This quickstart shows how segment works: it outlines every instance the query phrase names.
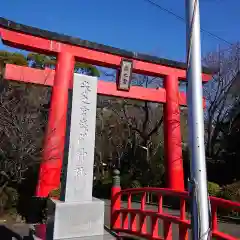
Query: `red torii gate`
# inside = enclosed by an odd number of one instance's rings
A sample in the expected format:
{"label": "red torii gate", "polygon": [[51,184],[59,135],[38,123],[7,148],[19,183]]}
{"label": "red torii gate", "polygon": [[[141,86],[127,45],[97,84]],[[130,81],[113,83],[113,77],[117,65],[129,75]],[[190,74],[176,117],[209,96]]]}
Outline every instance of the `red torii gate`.
{"label": "red torii gate", "polygon": [[[68,89],[72,87],[72,82],[75,60],[96,65],[112,68],[119,69],[121,64],[122,59],[131,59],[133,62],[133,71],[136,73],[162,77],[164,78],[164,88],[160,89],[145,89],[141,87],[132,86],[129,92],[117,91],[116,84],[102,81],[98,82],[98,93],[101,94],[159,102],[165,103],[164,108],[164,133],[165,163],[167,167],[167,183],[169,188],[177,190],[184,190],[184,183],[182,157],[180,121],[180,113],[179,104],[186,105],[186,97],[184,93],[179,93],[178,84],[180,80],[186,80],[186,65],[182,63],[127,51],[102,45],[63,35],[31,27],[0,18],[0,32],[3,43],[10,46],[49,55],[53,55],[57,56],[57,61],[56,72],[48,70],[38,70],[29,68],[10,65],[6,66],[5,76],[7,79],[48,85],[53,87],[47,131],[45,137],[43,156],[43,160],[40,167],[39,180],[37,191],[37,195],[44,197],[48,195],[49,191],[58,187],[60,182],[60,175],[64,148],[68,97]],[[202,79],[205,82],[211,79],[212,72],[208,69],[203,69]],[[48,76],[47,81],[45,73]]]}

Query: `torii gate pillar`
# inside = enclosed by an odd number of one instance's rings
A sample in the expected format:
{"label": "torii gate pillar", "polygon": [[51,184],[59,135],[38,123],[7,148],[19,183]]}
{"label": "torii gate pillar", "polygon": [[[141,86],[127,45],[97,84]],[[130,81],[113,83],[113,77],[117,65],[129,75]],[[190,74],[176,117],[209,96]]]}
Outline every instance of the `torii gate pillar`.
{"label": "torii gate pillar", "polygon": [[164,108],[164,149],[165,161],[166,173],[167,187],[171,189],[180,190],[180,191],[184,190],[184,175],[183,171],[182,148],[181,130],[180,123],[180,108],[178,94],[179,94],[178,83],[178,78],[173,75],[168,75],[164,80],[164,85],[166,92],[166,102]]}
{"label": "torii gate pillar", "polygon": [[65,52],[60,52],[58,55],[57,64],[53,87],[48,121],[47,130],[45,137],[43,152],[43,160],[44,160],[41,164],[39,174],[39,180],[36,192],[37,196],[46,197],[51,190],[59,187],[60,181],[60,173],[61,173],[65,139],[66,125],[67,114],[68,100],[68,91],[70,82],[73,78],[74,66],[74,57],[71,53]]}

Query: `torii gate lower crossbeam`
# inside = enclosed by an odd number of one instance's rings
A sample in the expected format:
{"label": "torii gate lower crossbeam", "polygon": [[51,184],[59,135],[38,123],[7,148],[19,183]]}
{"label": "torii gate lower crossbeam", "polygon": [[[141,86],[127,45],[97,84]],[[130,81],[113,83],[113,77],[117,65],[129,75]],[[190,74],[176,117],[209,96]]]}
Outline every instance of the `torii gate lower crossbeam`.
{"label": "torii gate lower crossbeam", "polygon": [[[186,67],[184,64],[171,61],[133,53],[88,42],[62,35],[18,24],[5,19],[0,18],[0,31],[3,42],[8,45],[45,54],[57,55],[57,63],[56,72],[54,80],[47,132],[45,139],[43,161],[41,165],[37,195],[44,197],[53,189],[58,187],[60,182],[60,176],[63,154],[65,137],[67,108],[68,90],[73,74],[75,60],[108,67],[119,68],[121,63],[122,58],[130,58],[133,62],[133,71],[139,73],[163,77],[165,82],[165,98],[166,102],[164,108],[165,115],[164,120],[165,129],[164,133],[165,139],[166,161],[168,177],[167,181],[169,189],[184,190],[181,142],[180,119],[178,81],[186,78]],[[203,77],[203,81],[209,81],[211,76],[208,71]]]}

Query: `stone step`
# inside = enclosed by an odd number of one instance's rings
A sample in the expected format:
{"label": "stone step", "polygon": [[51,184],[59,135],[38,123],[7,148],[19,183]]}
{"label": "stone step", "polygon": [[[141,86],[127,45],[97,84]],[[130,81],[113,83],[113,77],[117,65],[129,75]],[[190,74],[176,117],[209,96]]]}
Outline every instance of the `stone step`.
{"label": "stone step", "polygon": [[[80,237],[76,238],[66,238],[50,239],[53,240],[113,240],[117,238],[115,237],[108,232],[109,231],[104,230],[104,235],[87,236]],[[29,237],[32,237],[32,240],[48,240],[48,239],[44,237],[36,236],[36,234],[35,230],[37,227],[37,225],[30,225]],[[42,224],[41,224],[42,226],[44,225]]]}
{"label": "stone step", "polygon": [[[61,239],[61,240],[63,240],[112,240],[117,239],[109,233],[105,231],[104,235],[98,236],[81,237],[79,238]],[[59,238],[55,240],[60,240]]]}
{"label": "stone step", "polygon": [[[117,239],[109,233],[105,231],[104,235],[94,236],[82,237],[78,238],[74,238],[60,239],[52,239],[55,240],[112,240]],[[32,237],[33,240],[46,240],[48,239],[39,238],[34,235]]]}

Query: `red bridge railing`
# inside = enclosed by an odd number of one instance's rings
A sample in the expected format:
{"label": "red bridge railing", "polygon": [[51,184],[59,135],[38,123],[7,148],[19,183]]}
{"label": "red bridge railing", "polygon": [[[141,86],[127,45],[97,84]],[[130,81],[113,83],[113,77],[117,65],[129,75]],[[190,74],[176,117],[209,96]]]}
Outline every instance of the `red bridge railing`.
{"label": "red bridge railing", "polygon": [[[181,192],[173,190],[160,188],[141,188],[121,190],[119,172],[115,170],[115,174],[113,177],[113,183],[111,201],[111,229],[118,233],[125,233],[136,236],[143,237],[147,239],[161,240],[164,239],[168,240],[172,239],[172,225],[174,224],[178,226],[179,238],[181,240],[188,240],[188,230],[191,229],[191,223],[186,214],[186,205],[189,199],[188,192]],[[220,208],[231,209],[240,212],[240,203],[230,201],[213,197],[211,197],[212,215],[212,237],[225,240],[235,240],[239,239],[218,230],[217,210]],[[167,197],[178,197],[180,204],[180,210],[178,216],[169,213],[163,210],[163,197]],[[147,209],[146,200],[146,195],[153,192],[157,197],[157,210]],[[133,196],[140,196],[140,208],[133,208],[132,203]],[[127,207],[122,207],[123,203],[122,199],[125,195],[127,202]],[[163,229],[162,233],[160,236],[159,226]],[[147,226],[147,218],[150,223],[150,226]],[[162,224],[159,224],[161,220]]]}

